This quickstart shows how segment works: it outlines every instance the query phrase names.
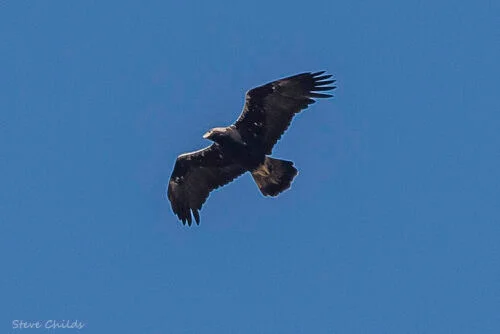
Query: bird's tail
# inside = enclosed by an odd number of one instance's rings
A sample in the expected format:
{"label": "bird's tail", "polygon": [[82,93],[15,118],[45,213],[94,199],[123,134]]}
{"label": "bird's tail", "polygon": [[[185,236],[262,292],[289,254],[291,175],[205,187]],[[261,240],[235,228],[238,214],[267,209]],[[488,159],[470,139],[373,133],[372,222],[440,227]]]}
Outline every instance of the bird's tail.
{"label": "bird's tail", "polygon": [[293,166],[293,162],[289,161],[266,157],[264,163],[254,170],[252,171],[252,175],[261,192],[265,196],[276,196],[280,193],[289,188],[293,179],[298,173],[297,169]]}

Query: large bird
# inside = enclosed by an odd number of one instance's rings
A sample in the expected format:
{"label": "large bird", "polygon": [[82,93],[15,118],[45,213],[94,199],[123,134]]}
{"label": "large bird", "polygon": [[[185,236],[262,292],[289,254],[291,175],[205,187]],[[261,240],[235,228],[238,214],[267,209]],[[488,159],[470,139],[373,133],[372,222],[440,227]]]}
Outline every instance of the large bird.
{"label": "large bird", "polygon": [[200,221],[199,211],[211,191],[230,182],[247,171],[251,173],[263,196],[275,196],[289,188],[293,179],[297,174],[297,170],[291,161],[277,159],[270,157],[273,147],[289,126],[294,116],[314,102],[314,98],[328,98],[332,95],[319,92],[335,89],[331,85],[336,80],[329,80],[332,75],[324,75],[325,71],[312,73],[304,73],[277,80],[249,90],[246,94],[243,110],[236,122],[230,126],[213,128],[204,134],[203,138],[213,141],[212,145],[200,150],[178,156],[169,182],[167,194],[173,211],[184,224],[192,225],[193,217],[198,225]]}

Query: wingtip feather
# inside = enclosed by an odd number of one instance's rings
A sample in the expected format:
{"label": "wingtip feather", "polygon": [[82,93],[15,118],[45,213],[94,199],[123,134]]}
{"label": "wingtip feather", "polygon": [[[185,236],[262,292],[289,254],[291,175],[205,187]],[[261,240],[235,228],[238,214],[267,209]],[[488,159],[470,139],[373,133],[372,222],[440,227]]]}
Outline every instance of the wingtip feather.
{"label": "wingtip feather", "polygon": [[199,213],[197,209],[193,209],[192,212],[193,210],[193,214],[197,225],[199,225],[200,221],[200,218]]}
{"label": "wingtip feather", "polygon": [[312,92],[310,94],[311,97],[316,98],[329,98],[334,96],[330,94],[328,94],[316,93]]}
{"label": "wingtip feather", "polygon": [[327,80],[323,81],[319,81],[315,82],[315,86],[321,86],[331,84],[335,82],[335,80]]}
{"label": "wingtip feather", "polygon": [[328,79],[332,77],[332,75],[324,75],[322,76],[314,77],[315,81],[318,82],[322,80]]}
{"label": "wingtip feather", "polygon": [[311,73],[312,76],[315,77],[322,74],[326,72],[325,70],[321,71]]}

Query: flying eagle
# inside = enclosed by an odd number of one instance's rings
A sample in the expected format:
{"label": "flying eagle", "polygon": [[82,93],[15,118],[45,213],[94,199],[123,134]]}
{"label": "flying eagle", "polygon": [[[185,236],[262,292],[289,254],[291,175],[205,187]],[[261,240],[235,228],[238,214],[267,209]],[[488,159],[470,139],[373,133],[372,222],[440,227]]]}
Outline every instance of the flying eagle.
{"label": "flying eagle", "polygon": [[247,171],[251,173],[263,196],[275,196],[289,188],[293,179],[298,173],[292,162],[269,157],[273,147],[289,126],[294,116],[314,102],[314,98],[329,98],[333,95],[318,92],[333,90],[336,86],[329,86],[336,80],[328,80],[332,75],[324,75],[325,71],[313,73],[304,73],[277,80],[252,89],[246,93],[243,111],[235,123],[227,127],[216,127],[204,134],[203,138],[213,141],[212,145],[200,150],[178,156],[169,182],[167,194],[173,211],[183,223],[192,224],[192,215],[198,225],[200,221],[199,211],[211,191],[230,182]]}

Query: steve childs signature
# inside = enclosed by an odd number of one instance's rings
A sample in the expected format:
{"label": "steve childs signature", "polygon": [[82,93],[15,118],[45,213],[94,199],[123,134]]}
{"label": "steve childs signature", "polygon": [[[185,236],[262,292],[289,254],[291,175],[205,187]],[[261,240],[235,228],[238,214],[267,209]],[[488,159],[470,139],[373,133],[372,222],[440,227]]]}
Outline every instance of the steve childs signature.
{"label": "steve childs signature", "polygon": [[39,320],[35,321],[17,320],[12,320],[12,329],[71,329],[75,329],[79,330],[83,329],[86,325],[84,322],[77,320]]}

